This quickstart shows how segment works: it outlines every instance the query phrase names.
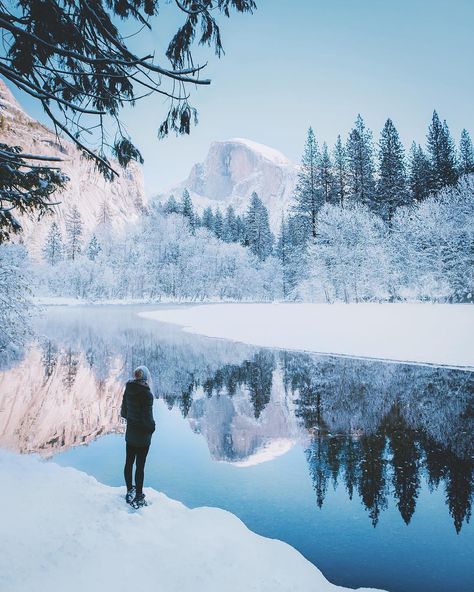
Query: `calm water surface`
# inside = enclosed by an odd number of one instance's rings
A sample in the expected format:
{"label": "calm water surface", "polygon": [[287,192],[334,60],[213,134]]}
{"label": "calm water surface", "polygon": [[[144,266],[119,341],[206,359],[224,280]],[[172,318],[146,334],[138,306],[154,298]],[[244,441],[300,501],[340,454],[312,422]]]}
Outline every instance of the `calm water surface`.
{"label": "calm water surface", "polygon": [[146,362],[153,374],[156,396],[154,412],[158,424],[147,462],[146,483],[191,507],[206,505],[227,509],[237,515],[252,531],[289,542],[314,564],[334,583],[351,587],[376,587],[395,592],[472,592],[474,588],[474,530],[469,522],[474,488],[474,373],[454,370],[269,350],[189,335],[170,325],[155,323],[135,316],[143,307],[55,307],[38,323],[39,339],[23,351],[4,359],[0,379],[0,445],[26,452],[40,452],[60,464],[84,470],[106,484],[122,485],[124,441],[119,415],[123,386],[133,367]]}

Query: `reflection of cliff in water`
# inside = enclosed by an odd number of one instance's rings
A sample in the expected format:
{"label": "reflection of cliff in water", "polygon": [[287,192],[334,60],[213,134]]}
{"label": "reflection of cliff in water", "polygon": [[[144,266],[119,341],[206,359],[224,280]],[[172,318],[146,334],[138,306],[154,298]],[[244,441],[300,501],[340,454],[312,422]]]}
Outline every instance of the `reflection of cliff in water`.
{"label": "reflection of cliff in water", "polygon": [[47,454],[94,439],[98,435],[122,429],[117,421],[123,385],[134,367],[146,362],[152,373],[156,395],[162,398],[170,409],[177,406],[194,431],[205,437],[212,459],[246,466],[269,460],[285,452],[298,441],[303,444],[317,504],[322,508],[330,485],[344,488],[349,497],[359,496],[374,526],[389,503],[395,503],[404,522],[409,523],[414,513],[420,489],[425,481],[431,489],[444,489],[448,509],[458,532],[470,516],[474,486],[474,374],[465,371],[264,350],[220,340],[207,339],[187,334],[175,328],[140,319],[128,308],[104,308],[50,311],[39,331],[47,336],[15,360],[7,360],[12,369],[0,374],[0,443],[24,451],[40,451]]}
{"label": "reflection of cliff in water", "polygon": [[22,452],[38,452],[49,455],[70,447],[89,442],[103,434],[121,430],[117,411],[123,390],[122,384],[116,380],[120,370],[119,359],[111,360],[109,371],[105,377],[100,377],[91,366],[84,353],[74,351],[70,348],[60,350],[48,339],[42,346],[30,347],[20,364],[8,372],[0,372],[0,445]]}

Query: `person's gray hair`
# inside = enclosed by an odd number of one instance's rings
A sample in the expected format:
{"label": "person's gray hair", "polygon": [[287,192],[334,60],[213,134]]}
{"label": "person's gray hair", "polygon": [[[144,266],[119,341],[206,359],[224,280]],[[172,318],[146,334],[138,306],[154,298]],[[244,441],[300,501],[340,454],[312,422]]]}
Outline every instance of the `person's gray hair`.
{"label": "person's gray hair", "polygon": [[136,380],[141,380],[146,382],[151,390],[152,388],[152,379],[151,374],[149,370],[146,366],[142,365],[136,368],[133,373]]}

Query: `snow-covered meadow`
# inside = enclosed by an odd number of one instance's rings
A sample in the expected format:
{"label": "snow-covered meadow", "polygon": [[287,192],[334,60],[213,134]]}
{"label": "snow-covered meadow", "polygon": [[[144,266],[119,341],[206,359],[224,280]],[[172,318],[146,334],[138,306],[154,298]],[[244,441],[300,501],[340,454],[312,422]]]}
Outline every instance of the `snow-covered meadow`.
{"label": "snow-covered meadow", "polygon": [[185,330],[211,337],[224,338],[259,346],[398,361],[402,361],[468,368],[474,368],[474,307],[466,305],[414,303],[392,304],[314,304],[310,303],[252,304],[239,303],[196,306],[140,313],[142,317],[181,325]]}
{"label": "snow-covered meadow", "polygon": [[158,590],[165,592],[192,590],[211,592],[233,591],[278,592],[333,592],[349,590],[329,583],[320,571],[288,544],[253,534],[234,514],[215,508],[198,508],[192,510],[151,489],[145,489],[151,505],[135,513],[123,502],[124,489],[105,486],[86,474],[32,457],[0,451],[0,472],[8,477],[8,487],[2,486],[0,493],[0,512],[3,545],[0,557],[0,589],[4,592],[58,591],[66,590],[73,592],[112,590],[118,592],[141,589]]}

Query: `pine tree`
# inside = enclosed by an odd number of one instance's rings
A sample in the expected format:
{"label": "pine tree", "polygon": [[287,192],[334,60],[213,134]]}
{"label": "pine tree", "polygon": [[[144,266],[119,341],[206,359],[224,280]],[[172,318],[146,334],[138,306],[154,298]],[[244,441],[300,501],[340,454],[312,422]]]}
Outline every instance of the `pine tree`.
{"label": "pine tree", "polygon": [[105,198],[99,205],[99,209],[97,215],[97,224],[104,226],[111,226],[113,218],[113,212],[108,202]]}
{"label": "pine tree", "polygon": [[100,244],[95,234],[93,234],[90,240],[87,250],[87,256],[91,261],[95,261],[102,249]]}
{"label": "pine tree", "polygon": [[319,164],[320,158],[318,145],[311,126],[308,131],[298,179],[295,191],[295,196],[296,204],[293,209],[298,214],[308,236],[317,237],[317,214],[324,202],[324,199],[319,182]]}
{"label": "pine tree", "polygon": [[377,187],[378,201],[378,212],[386,221],[390,223],[397,207],[407,204],[408,198],[408,193],[406,173],[404,149],[402,145],[397,131],[391,119],[387,119],[381,134],[379,145],[379,178]]}
{"label": "pine tree", "polygon": [[375,194],[375,187],[373,157],[373,148],[372,135],[370,131],[366,128],[363,120],[359,113],[356,120],[355,126],[350,133],[347,143],[346,148],[348,167],[348,177],[349,191],[351,198],[373,207]]}
{"label": "pine tree", "polygon": [[430,179],[430,190],[435,193],[446,186],[454,185],[457,181],[456,159],[454,145],[446,121],[442,124],[436,111],[434,111],[431,124],[430,124],[427,137],[427,146],[430,159],[431,172]]}
{"label": "pine tree", "polygon": [[222,213],[218,207],[217,209],[214,216],[213,232],[218,239],[223,240],[224,232],[224,222],[223,218]]}
{"label": "pine tree", "polygon": [[224,241],[229,243],[238,241],[238,236],[237,219],[233,208],[230,204],[227,209],[224,221],[224,225],[223,236]]}
{"label": "pine tree", "polygon": [[245,223],[242,217],[243,216],[237,215],[236,218],[236,232],[237,236],[236,241],[243,245],[245,242]]}
{"label": "pine tree", "polygon": [[430,195],[431,168],[429,159],[420,145],[413,142],[410,151],[410,168],[409,181],[411,196],[413,200],[420,201],[425,199]]}
{"label": "pine tree", "polygon": [[245,218],[245,230],[246,228],[245,244],[251,251],[255,255],[261,260],[265,260],[271,253],[273,248],[274,238],[270,229],[268,211],[256,193],[253,192],[251,197],[249,206]]}
{"label": "pine tree", "polygon": [[472,142],[469,134],[467,130],[463,129],[461,133],[460,145],[459,150],[459,162],[458,171],[460,176],[474,173],[474,151]]}
{"label": "pine tree", "polygon": [[333,152],[333,158],[334,166],[333,164],[334,178],[334,192],[335,198],[342,208],[348,193],[348,182],[347,159],[345,147],[342,143],[340,134],[338,137]]}
{"label": "pine tree", "polygon": [[334,182],[332,162],[331,161],[326,142],[323,143],[323,144],[319,166],[319,185],[321,186],[323,195],[324,202],[329,203],[333,201],[334,191]]}
{"label": "pine tree", "polygon": [[215,222],[213,213],[211,207],[207,207],[204,211],[203,213],[202,220],[202,226],[211,232],[214,232],[214,222]]}
{"label": "pine tree", "polygon": [[66,240],[68,259],[75,260],[82,250],[82,245],[83,223],[81,215],[76,205],[74,205],[70,211],[66,215],[65,223],[66,225]]}
{"label": "pine tree", "polygon": [[61,233],[57,224],[54,220],[52,223],[43,248],[43,255],[45,260],[52,266],[53,266],[63,259],[64,253],[64,247]]}
{"label": "pine tree", "polygon": [[174,214],[178,214],[181,212],[180,207],[177,202],[174,196],[175,195],[170,195],[167,201],[164,206],[163,210],[166,215]]}
{"label": "pine tree", "polygon": [[289,274],[290,274],[291,256],[291,241],[288,223],[283,214],[276,245],[276,253],[281,263],[282,268],[283,288],[282,286],[283,297],[286,298],[289,294],[291,288]]}
{"label": "pine tree", "polygon": [[180,211],[183,216],[188,219],[191,228],[194,228],[194,210],[191,198],[189,193],[187,189],[185,189],[182,195],[182,199]]}

